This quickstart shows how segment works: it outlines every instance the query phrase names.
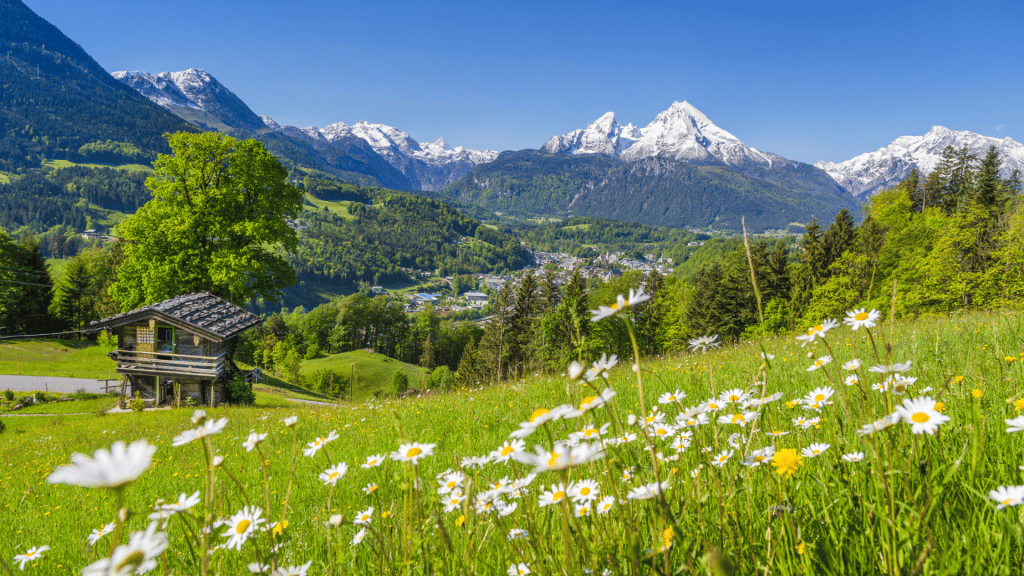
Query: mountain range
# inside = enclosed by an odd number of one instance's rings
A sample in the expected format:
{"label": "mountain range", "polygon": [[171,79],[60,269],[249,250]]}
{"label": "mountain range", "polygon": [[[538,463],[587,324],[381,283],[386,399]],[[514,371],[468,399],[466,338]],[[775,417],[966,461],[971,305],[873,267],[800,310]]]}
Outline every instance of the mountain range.
{"label": "mountain range", "polygon": [[1024,145],[1009,138],[999,139],[965,131],[954,131],[941,126],[935,126],[922,136],[900,136],[887,146],[876,151],[862,154],[844,162],[836,163],[817,161],[815,166],[824,170],[837,182],[853,194],[860,197],[866,197],[892,186],[905,178],[915,168],[923,175],[929,173],[935,169],[946,146],[960,149],[966,146],[971,153],[981,160],[991,146],[995,146],[1003,161],[1001,175],[1006,179],[1015,169],[1024,173]]}
{"label": "mountain range", "polygon": [[819,162],[814,166],[750,147],[688,102],[675,102],[645,126],[621,125],[611,111],[583,128],[550,139],[537,150],[496,152],[449,146],[443,138],[422,144],[398,128],[373,122],[335,123],[322,128],[285,126],[257,113],[211,74],[195,68],[177,72],[107,72],[78,45],[17,0],[0,0],[0,75],[0,171],[11,173],[37,167],[42,160],[58,158],[79,162],[146,163],[168,149],[162,135],[167,132],[202,129],[223,131],[240,138],[257,138],[289,168],[305,167],[364,185],[416,191],[492,209],[522,214],[603,216],[650,224],[737,229],[742,215],[753,229],[782,228],[814,219],[827,220],[844,207],[859,215],[860,200],[902,179],[912,169],[931,171],[945,145],[966,146],[979,157],[993,144],[1003,155],[1005,173],[1024,167],[1024,146],[1008,138],[1003,140],[936,127],[923,136],[904,136],[882,149],[839,163]]}

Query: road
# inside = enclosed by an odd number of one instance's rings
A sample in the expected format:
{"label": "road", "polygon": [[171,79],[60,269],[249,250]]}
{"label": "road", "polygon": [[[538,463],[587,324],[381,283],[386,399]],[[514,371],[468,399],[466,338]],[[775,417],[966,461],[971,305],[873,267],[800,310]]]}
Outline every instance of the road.
{"label": "road", "polygon": [[9,389],[16,392],[30,392],[34,390],[64,393],[73,393],[81,390],[92,393],[104,393],[104,382],[92,379],[57,377],[0,375],[0,391]]}

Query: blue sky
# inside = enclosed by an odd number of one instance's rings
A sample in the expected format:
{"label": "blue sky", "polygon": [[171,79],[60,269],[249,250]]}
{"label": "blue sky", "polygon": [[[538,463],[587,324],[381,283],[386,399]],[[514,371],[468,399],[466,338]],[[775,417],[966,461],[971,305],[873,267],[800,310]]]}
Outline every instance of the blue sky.
{"label": "blue sky", "polygon": [[178,0],[174,2],[25,0],[27,5],[81,45],[107,70],[174,71],[194,67],[209,71],[256,111],[285,124],[305,126],[364,120],[392,125],[425,142],[443,136],[449,144],[498,150],[536,148],[553,135],[581,128],[607,111],[615,111],[619,122],[644,126],[675,100],[687,100],[748,145],[801,161],[840,161],[884,146],[899,135],[924,133],[934,124],[1024,142],[1024,79],[1020,33],[1024,18],[1024,2],[873,2],[869,1],[759,2],[475,2],[392,1],[388,2]]}

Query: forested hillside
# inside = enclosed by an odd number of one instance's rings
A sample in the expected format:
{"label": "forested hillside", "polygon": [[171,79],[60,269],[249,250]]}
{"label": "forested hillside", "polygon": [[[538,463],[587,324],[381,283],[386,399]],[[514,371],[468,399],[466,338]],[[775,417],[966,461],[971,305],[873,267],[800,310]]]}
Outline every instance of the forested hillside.
{"label": "forested hillside", "polygon": [[301,231],[299,250],[288,257],[301,279],[314,283],[326,282],[347,284],[354,287],[358,282],[383,283],[407,278],[400,268],[415,268],[421,270],[441,270],[442,276],[474,272],[518,269],[530,263],[532,258],[516,239],[484,226],[443,203],[420,196],[384,189],[353,186],[329,186],[311,181],[307,190],[327,197],[322,199],[351,201],[347,215],[313,210],[304,213],[309,227]]}
{"label": "forested hillside", "polygon": [[758,231],[770,228],[783,229],[794,222],[804,222],[813,217],[831,218],[842,208],[856,210],[859,203],[833,185],[795,191],[772,182],[749,176],[718,162],[700,165],[660,158],[649,158],[631,164],[595,155],[576,156],[524,150],[503,153],[493,162],[477,166],[469,175],[445,188],[443,192],[490,209],[522,214],[575,214],[664,226],[711,226],[718,229],[740,230],[740,216],[745,216],[748,229]]}
{"label": "forested hillside", "polygon": [[125,152],[116,159],[128,162],[155,158],[157,153],[170,150],[162,137],[163,133],[195,129],[184,121],[156,105],[114,79],[79,46],[53,26],[38,16],[18,0],[0,0],[0,98],[0,170],[10,172],[38,167],[43,157],[83,161],[96,151],[84,147],[94,143],[123,142],[123,147],[106,152]]}

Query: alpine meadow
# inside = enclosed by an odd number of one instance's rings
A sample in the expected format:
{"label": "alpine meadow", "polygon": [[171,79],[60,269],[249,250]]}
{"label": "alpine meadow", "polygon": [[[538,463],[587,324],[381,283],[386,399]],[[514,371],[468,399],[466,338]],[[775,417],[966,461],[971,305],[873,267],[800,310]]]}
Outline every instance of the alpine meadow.
{"label": "alpine meadow", "polygon": [[0,0],[0,575],[549,576],[1017,576],[1024,573],[1024,198],[1024,83],[1000,29],[1024,21],[1024,4],[986,0],[970,3],[677,3],[476,3],[231,3],[184,0],[174,4]]}

